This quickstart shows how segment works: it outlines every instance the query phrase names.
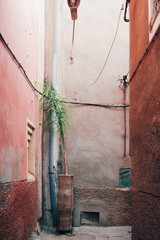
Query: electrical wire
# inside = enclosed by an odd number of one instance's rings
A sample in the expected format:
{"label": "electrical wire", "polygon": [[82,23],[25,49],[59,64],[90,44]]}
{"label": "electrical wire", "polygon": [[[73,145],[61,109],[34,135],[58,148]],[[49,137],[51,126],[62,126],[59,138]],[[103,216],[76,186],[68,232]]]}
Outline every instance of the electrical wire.
{"label": "electrical wire", "polygon": [[119,27],[121,14],[123,9],[124,9],[123,4],[122,5],[119,15],[116,29],[114,37],[112,42],[108,53],[105,61],[101,71],[96,79],[90,86],[92,86],[98,81],[104,70],[108,61],[110,54],[116,39]]}
{"label": "electrical wire", "polygon": [[9,53],[16,64],[24,76],[28,82],[32,89],[41,95],[43,94],[40,92],[40,91],[36,89],[30,80],[21,64],[17,59],[11,49],[10,49],[8,45],[4,39],[1,33],[0,34],[0,39],[2,43],[5,47]]}
{"label": "electrical wire", "polygon": [[[0,39],[2,43],[7,50],[18,67],[29,84],[32,89],[38,93],[38,94],[43,95],[43,93],[36,89],[30,80],[23,67],[17,59],[16,57],[4,39],[1,33],[0,34]],[[90,103],[80,102],[64,101],[64,103],[72,104],[77,105],[95,106],[99,107],[108,108],[127,108],[130,106],[128,105],[124,105],[126,106],[120,105],[112,105],[98,104]]]}
{"label": "electrical wire", "polygon": [[[145,57],[149,52],[153,44],[157,38],[160,32],[160,25],[157,31],[152,39],[150,43],[146,49],[143,55],[137,65],[133,73],[129,79],[129,84],[131,82],[137,72]],[[132,69],[127,73],[127,77],[128,75],[131,71]]]}
{"label": "electrical wire", "polygon": [[160,195],[149,192],[144,191],[140,190],[138,190],[138,192],[150,195],[156,197],[160,198]]}
{"label": "electrical wire", "polygon": [[[19,62],[10,48],[4,39],[1,33],[0,34],[0,39],[2,43],[7,50],[18,67],[22,73],[33,90],[37,92],[38,94],[43,95],[43,93],[36,89],[30,80],[23,67],[20,62]],[[140,60],[137,65],[131,77],[130,77],[128,82],[130,83],[134,77],[138,70],[145,57],[149,52],[153,44],[157,38],[159,34],[160,30],[160,26],[152,39],[152,40],[146,49],[145,52]],[[67,103],[77,105],[81,105],[94,106],[108,108],[127,108],[130,106],[128,105],[110,105],[98,104],[79,102],[74,102],[70,101],[68,102],[64,102]],[[96,80],[92,85],[98,80],[103,71],[109,57],[109,55],[113,46],[118,30],[121,13],[121,10],[120,12],[120,13],[117,26],[116,33],[110,49],[109,54],[108,54],[106,59],[105,64],[101,72]],[[74,36],[73,34],[72,42],[72,47],[74,43]],[[127,77],[131,70],[126,74]],[[73,32],[74,34],[74,25],[73,27]],[[122,8],[120,9],[123,10]]]}
{"label": "electrical wire", "polygon": [[[94,106],[106,108],[129,108],[129,105],[112,105],[98,104],[90,103],[80,102],[76,102],[68,101],[69,104],[79,105]],[[68,102],[63,102],[66,103]]]}

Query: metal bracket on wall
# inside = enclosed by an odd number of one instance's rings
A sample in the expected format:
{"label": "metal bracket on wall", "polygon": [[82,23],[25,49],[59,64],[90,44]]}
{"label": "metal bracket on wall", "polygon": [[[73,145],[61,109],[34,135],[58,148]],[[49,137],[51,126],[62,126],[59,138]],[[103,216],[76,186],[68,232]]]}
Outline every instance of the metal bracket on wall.
{"label": "metal bracket on wall", "polygon": [[71,13],[71,17],[73,21],[73,30],[72,43],[72,47],[70,57],[70,62],[72,65],[73,61],[73,49],[74,43],[75,27],[75,19],[76,21],[78,17],[77,16],[77,8],[78,8],[80,4],[80,0],[67,0],[69,8],[70,8]]}
{"label": "metal bracket on wall", "polygon": [[125,22],[129,22],[129,19],[126,18],[127,13],[127,9],[130,2],[130,0],[126,0],[125,10],[124,15],[124,20]]}
{"label": "metal bracket on wall", "polygon": [[80,0],[68,0],[68,5],[70,9],[71,13],[72,20],[77,20],[77,8],[78,8],[80,4]]}

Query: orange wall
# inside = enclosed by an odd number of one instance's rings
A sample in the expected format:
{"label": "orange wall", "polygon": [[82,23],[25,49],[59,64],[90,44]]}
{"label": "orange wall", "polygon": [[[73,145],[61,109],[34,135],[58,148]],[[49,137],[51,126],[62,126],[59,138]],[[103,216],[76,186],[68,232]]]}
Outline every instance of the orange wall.
{"label": "orange wall", "polygon": [[[132,239],[135,240],[143,239],[147,240],[154,239],[160,239],[159,211],[158,211],[160,204],[159,184],[160,170],[159,166],[160,152],[160,126],[159,122],[160,116],[160,99],[159,95],[160,91],[160,83],[159,79],[160,73],[160,30],[156,39],[153,43],[143,60],[130,84],[130,151],[132,162],[132,176],[131,180],[132,194]],[[130,7],[130,70],[132,74],[149,44],[149,32],[148,9],[148,0],[131,0]]]}
{"label": "orange wall", "polygon": [[130,75],[134,71],[136,66],[144,53],[149,43],[149,32],[148,13],[148,0],[140,0],[142,1],[135,0],[131,0],[130,3],[129,7],[130,11]]}

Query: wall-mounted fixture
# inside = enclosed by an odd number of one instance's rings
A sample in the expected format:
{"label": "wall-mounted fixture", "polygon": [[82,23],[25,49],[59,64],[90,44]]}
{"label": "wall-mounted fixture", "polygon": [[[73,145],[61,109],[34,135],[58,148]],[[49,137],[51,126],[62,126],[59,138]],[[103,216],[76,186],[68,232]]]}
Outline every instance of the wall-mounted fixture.
{"label": "wall-mounted fixture", "polygon": [[80,4],[80,0],[67,0],[69,8],[70,8],[71,13],[71,17],[73,21],[73,28],[72,43],[72,47],[70,57],[70,62],[72,65],[73,61],[73,49],[74,43],[75,27],[75,19],[76,21],[78,17],[77,16],[77,8],[78,8]]}
{"label": "wall-mounted fixture", "polygon": [[80,0],[66,0],[68,1],[68,5],[70,9],[71,13],[72,20],[77,20],[78,16],[77,18],[77,8],[78,8],[80,4]]}
{"label": "wall-mounted fixture", "polygon": [[124,20],[125,22],[129,22],[129,19],[126,18],[127,13],[127,9],[130,2],[130,0],[126,0],[125,10],[124,15]]}

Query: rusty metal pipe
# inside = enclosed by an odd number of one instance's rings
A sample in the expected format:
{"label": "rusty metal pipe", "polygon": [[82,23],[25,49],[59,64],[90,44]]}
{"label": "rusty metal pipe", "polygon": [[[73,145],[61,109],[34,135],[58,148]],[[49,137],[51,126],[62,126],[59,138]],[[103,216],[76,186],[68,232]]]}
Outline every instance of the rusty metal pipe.
{"label": "rusty metal pipe", "polygon": [[[126,108],[124,108],[124,159],[126,156]],[[126,83],[124,82],[123,99],[124,97],[123,102],[125,105],[126,103]]]}
{"label": "rusty metal pipe", "polygon": [[[124,159],[126,156],[126,147],[127,133],[127,115],[126,108],[124,108]],[[123,78],[123,103],[125,106],[126,102],[126,90],[127,84],[126,79],[127,81],[127,75],[124,75]]]}

